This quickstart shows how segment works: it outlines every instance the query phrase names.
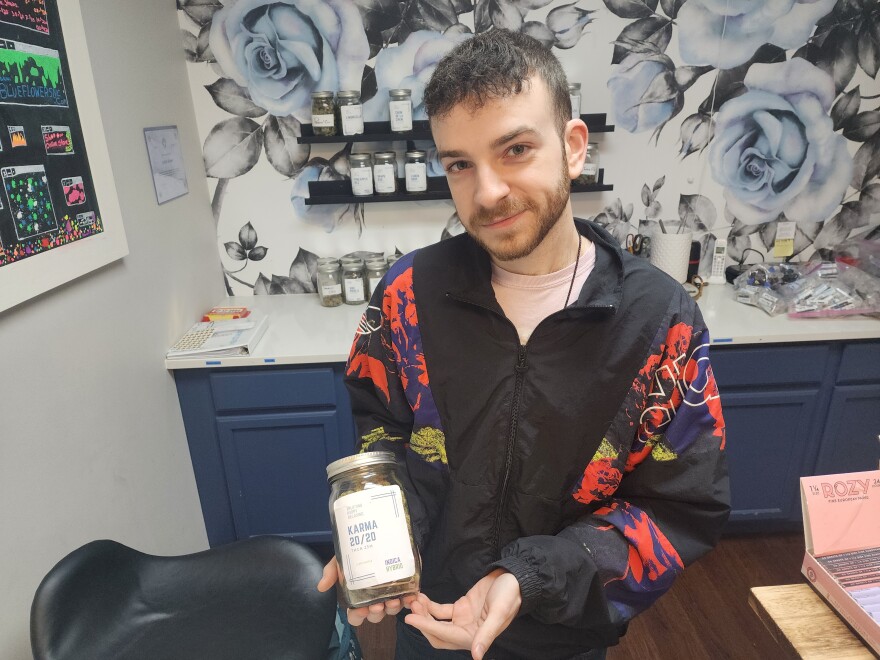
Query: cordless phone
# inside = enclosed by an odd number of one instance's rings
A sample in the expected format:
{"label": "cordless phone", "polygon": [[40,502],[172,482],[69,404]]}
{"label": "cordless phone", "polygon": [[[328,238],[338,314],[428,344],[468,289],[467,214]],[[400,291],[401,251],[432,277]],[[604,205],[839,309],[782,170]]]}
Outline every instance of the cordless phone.
{"label": "cordless phone", "polygon": [[726,283],[725,272],[726,255],[727,249],[726,241],[716,240],[714,249],[710,275],[708,282],[711,284],[722,284]]}

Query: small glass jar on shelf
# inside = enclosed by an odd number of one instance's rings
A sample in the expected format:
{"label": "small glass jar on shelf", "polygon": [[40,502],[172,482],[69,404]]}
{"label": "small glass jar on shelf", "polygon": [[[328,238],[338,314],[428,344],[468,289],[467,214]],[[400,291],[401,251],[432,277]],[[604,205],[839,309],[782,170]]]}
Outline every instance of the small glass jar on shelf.
{"label": "small glass jar on shelf", "polygon": [[318,259],[317,264],[317,289],[321,305],[327,307],[334,307],[339,306],[343,303],[342,282],[342,270],[339,262],[336,258],[330,257],[323,257]]}
{"label": "small glass jar on shelf", "polygon": [[368,297],[371,297],[388,269],[388,265],[384,256],[367,259],[366,264],[366,277],[368,284]]}
{"label": "small glass jar on shelf", "polygon": [[338,92],[337,97],[337,109],[339,124],[342,136],[350,136],[364,133],[363,107],[360,100],[360,92],[352,90],[347,90]]}
{"label": "small glass jar on shelf", "polygon": [[345,303],[351,305],[362,304],[367,301],[367,294],[364,263],[360,258],[351,258],[342,260],[343,280],[343,294]]}
{"label": "small glass jar on shelf", "polygon": [[396,154],[392,151],[381,151],[373,154],[373,162],[374,186],[376,194],[392,194],[397,192],[396,165]]}
{"label": "small glass jar on shelf", "polygon": [[577,179],[577,183],[585,185],[593,185],[598,183],[599,165],[599,152],[597,143],[591,142],[587,146],[586,155],[581,175]]}
{"label": "small glass jar on shelf", "polygon": [[351,182],[353,195],[358,196],[369,196],[374,194],[374,186],[372,162],[372,158],[371,154],[366,153],[354,153],[349,156]]}
{"label": "small glass jar on shelf", "polygon": [[411,150],[406,152],[405,157],[405,183],[406,191],[411,193],[416,192],[423,192],[427,190],[427,175],[426,152],[422,150]]}
{"label": "small glass jar on shelf", "polygon": [[313,132],[317,136],[332,136],[337,134],[336,115],[333,91],[316,91],[311,94],[312,101],[311,105],[312,125]]}
{"label": "small glass jar on shelf", "polygon": [[407,132],[412,131],[412,112],[411,89],[391,89],[389,92],[389,103],[390,125],[392,132]]}
{"label": "small glass jar on shelf", "polygon": [[581,83],[569,83],[568,88],[571,105],[571,118],[574,119],[580,118],[581,110]]}

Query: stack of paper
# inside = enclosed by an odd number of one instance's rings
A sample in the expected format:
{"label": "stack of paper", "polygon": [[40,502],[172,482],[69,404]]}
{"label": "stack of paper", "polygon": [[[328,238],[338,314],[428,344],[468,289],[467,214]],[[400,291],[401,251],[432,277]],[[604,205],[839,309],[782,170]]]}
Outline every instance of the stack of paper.
{"label": "stack of paper", "polygon": [[247,318],[197,323],[174,344],[165,356],[169,359],[208,356],[232,356],[252,354],[254,348],[265,332],[268,324],[268,316],[254,311]]}

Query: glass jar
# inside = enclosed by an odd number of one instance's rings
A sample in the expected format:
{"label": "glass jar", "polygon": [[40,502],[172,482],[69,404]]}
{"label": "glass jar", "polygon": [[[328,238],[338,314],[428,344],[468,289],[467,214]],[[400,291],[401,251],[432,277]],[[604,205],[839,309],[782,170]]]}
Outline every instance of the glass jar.
{"label": "glass jar", "polygon": [[368,285],[368,294],[371,298],[383,277],[387,273],[388,265],[384,257],[378,257],[376,258],[368,259],[365,266],[366,272],[366,277]]}
{"label": "glass jar", "polygon": [[421,567],[419,554],[413,536],[405,492],[397,472],[394,453],[375,451],[342,458],[328,465],[327,472],[331,491],[329,505],[336,559],[339,567],[339,587],[348,607],[356,608],[419,592]]}
{"label": "glass jar", "polygon": [[342,260],[344,302],[351,305],[362,304],[367,301],[364,263],[361,259]]}
{"label": "glass jar", "polygon": [[578,183],[589,185],[598,183],[599,165],[599,153],[597,143],[591,142],[587,146],[586,155],[581,175],[577,178]]}
{"label": "glass jar", "polygon": [[421,150],[412,150],[406,152],[405,169],[405,186],[407,192],[423,192],[427,190],[427,175],[426,152]]}
{"label": "glass jar", "polygon": [[337,130],[335,114],[335,106],[333,92],[329,91],[317,91],[312,93],[312,106],[311,110],[312,118],[312,127],[315,135],[326,136],[336,135]]}
{"label": "glass jar", "polygon": [[571,104],[571,118],[576,119],[580,118],[581,110],[581,83],[569,83],[568,88]]}
{"label": "glass jar", "polygon": [[363,108],[360,99],[360,92],[350,90],[348,91],[340,91],[337,95],[337,104],[339,123],[342,131],[342,135],[347,136],[355,135],[364,133]]}
{"label": "glass jar", "polygon": [[322,306],[329,307],[334,307],[339,306],[343,303],[342,286],[342,270],[338,260],[331,257],[318,258],[317,267],[317,288],[320,301]]}
{"label": "glass jar", "polygon": [[390,125],[392,132],[407,132],[412,130],[412,114],[411,89],[391,89],[389,92],[389,103]]}
{"label": "glass jar", "polygon": [[388,268],[391,269],[390,268],[396,261],[400,259],[402,255],[395,253],[388,256],[387,259]]}
{"label": "glass jar", "polygon": [[375,192],[378,194],[391,194],[397,192],[396,167],[396,154],[392,151],[386,151],[373,153],[373,168]]}
{"label": "glass jar", "polygon": [[351,154],[349,157],[352,191],[355,196],[369,196],[374,194],[374,188],[372,162],[372,158],[370,154]]}

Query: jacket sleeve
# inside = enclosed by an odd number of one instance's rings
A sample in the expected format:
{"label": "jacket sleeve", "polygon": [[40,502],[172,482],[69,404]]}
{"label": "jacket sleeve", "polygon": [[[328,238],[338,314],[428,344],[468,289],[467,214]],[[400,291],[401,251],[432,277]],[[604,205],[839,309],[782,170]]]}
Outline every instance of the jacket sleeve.
{"label": "jacket sleeve", "polygon": [[[404,268],[391,271],[376,289],[359,324],[346,368],[345,384],[349,394],[356,427],[356,449],[359,453],[369,451],[389,451],[395,454],[399,476],[404,486],[416,544],[422,549],[436,513],[428,510],[424,502],[436,502],[436,496],[426,497],[413,483],[418,482],[423,490],[445,487],[445,476],[432,461],[431,450],[413,451],[413,441],[429,435],[419,422],[418,414],[424,398],[419,376],[424,372],[424,356],[419,338],[416,309],[412,292],[411,265],[403,263]],[[439,451],[443,451],[445,464],[445,445],[439,444]],[[416,442],[416,446],[425,448],[425,442]]]}
{"label": "jacket sleeve", "polygon": [[520,538],[503,549],[501,559],[492,566],[507,569],[518,578],[522,594],[521,614],[530,614],[540,621],[582,628],[621,626],[668,590],[678,573],[714,546],[729,515],[729,489],[724,451],[725,430],[717,388],[708,357],[709,336],[696,305],[681,291],[680,309],[658,333],[645,365],[636,377],[622,408],[572,496],[585,507],[586,513],[556,535]]}

